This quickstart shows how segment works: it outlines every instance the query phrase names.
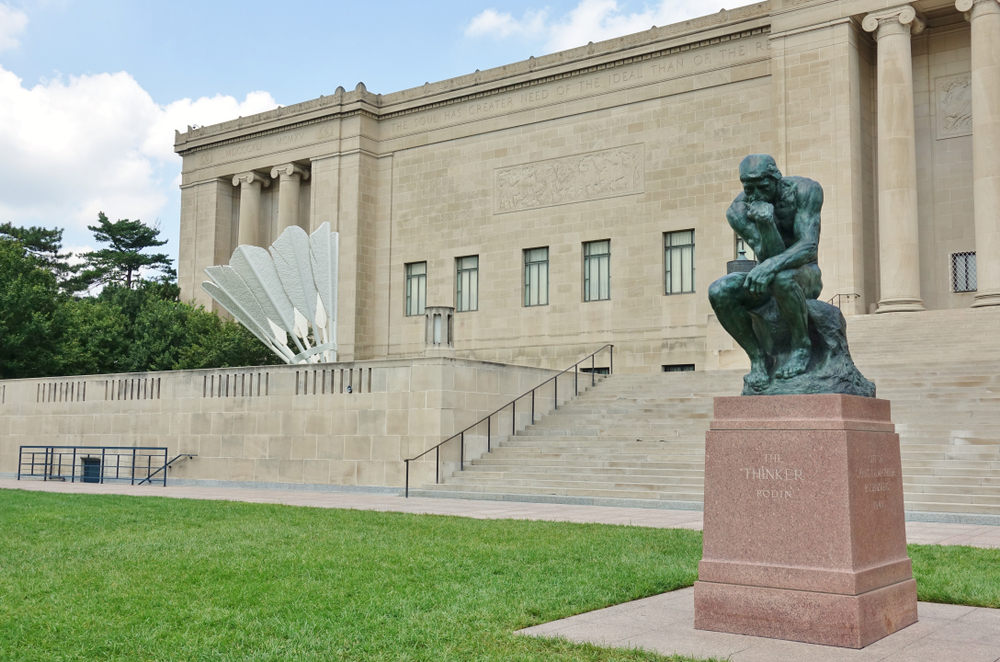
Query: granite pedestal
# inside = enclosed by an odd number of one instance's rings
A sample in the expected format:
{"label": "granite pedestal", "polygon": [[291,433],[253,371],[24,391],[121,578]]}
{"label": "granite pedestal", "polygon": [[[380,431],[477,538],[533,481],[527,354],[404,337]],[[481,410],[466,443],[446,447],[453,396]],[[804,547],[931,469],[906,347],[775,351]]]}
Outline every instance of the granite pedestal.
{"label": "granite pedestal", "polygon": [[704,551],[695,588],[695,628],[859,649],[917,621],[917,593],[906,548],[899,440],[891,421],[889,401],[845,395],[814,395],[715,397],[714,419],[706,437]]}

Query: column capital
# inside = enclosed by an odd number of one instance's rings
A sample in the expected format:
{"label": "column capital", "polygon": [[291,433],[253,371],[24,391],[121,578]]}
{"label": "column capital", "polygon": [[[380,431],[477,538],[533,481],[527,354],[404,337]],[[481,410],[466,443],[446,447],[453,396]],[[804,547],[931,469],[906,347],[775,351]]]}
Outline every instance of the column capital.
{"label": "column capital", "polygon": [[984,10],[991,13],[1000,13],[1000,0],[956,0],[955,5],[959,12],[964,12],[967,20],[970,20],[980,13]]}
{"label": "column capital", "polygon": [[294,163],[285,164],[273,167],[270,174],[272,179],[277,178],[280,176],[282,180],[295,176],[299,176],[301,180],[305,180],[309,178],[309,171],[306,169]]}
{"label": "column capital", "polygon": [[918,35],[926,28],[926,22],[918,16],[914,7],[908,4],[893,7],[880,11],[867,14],[862,23],[863,29],[869,32],[875,32],[876,41],[890,34]]}
{"label": "column capital", "polygon": [[249,171],[237,174],[233,178],[233,186],[247,185],[251,185],[258,183],[263,187],[269,186],[271,179],[255,171]]}

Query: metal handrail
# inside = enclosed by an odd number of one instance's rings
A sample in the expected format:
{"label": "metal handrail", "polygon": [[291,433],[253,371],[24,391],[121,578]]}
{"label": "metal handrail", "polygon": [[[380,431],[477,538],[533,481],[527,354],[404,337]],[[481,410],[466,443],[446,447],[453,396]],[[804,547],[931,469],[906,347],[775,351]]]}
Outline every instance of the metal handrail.
{"label": "metal handrail", "polygon": [[[842,299],[845,298],[849,301],[851,297],[860,298],[861,295],[854,293],[837,293],[826,302],[831,305],[836,305],[837,309],[842,309]],[[833,304],[836,299],[837,303]]]}
{"label": "metal handrail", "polygon": [[440,448],[445,444],[456,439],[460,439],[460,470],[464,471],[464,449],[465,433],[487,421],[487,452],[491,452],[491,418],[509,407],[512,411],[512,436],[516,435],[516,403],[521,399],[531,395],[531,422],[534,423],[535,415],[535,392],[554,380],[554,390],[553,397],[554,409],[558,410],[558,378],[571,370],[574,370],[574,389],[575,395],[579,395],[578,384],[579,365],[590,359],[592,364],[591,368],[592,386],[596,385],[596,355],[609,348],[609,375],[613,373],[613,344],[607,344],[593,353],[546,380],[537,386],[519,396],[466,428],[416,456],[405,460],[405,481],[404,496],[408,499],[409,483],[409,470],[410,462],[418,460],[432,451],[436,451],[435,464],[435,485],[440,483]]}
{"label": "metal handrail", "polygon": [[168,462],[141,481],[140,480],[139,486],[149,481],[151,485],[151,479],[161,471],[164,471],[164,482],[166,477],[166,469],[176,461],[182,458],[192,459],[197,456],[197,454],[183,453],[176,456]]}

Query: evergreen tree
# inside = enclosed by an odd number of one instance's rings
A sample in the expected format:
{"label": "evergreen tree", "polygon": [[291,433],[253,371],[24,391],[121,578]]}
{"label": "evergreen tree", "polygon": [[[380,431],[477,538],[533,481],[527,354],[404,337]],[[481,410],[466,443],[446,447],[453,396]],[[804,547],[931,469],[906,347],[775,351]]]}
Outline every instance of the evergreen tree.
{"label": "evergreen tree", "polygon": [[25,249],[26,253],[34,258],[37,264],[53,273],[61,289],[66,292],[74,292],[76,285],[74,278],[80,267],[69,265],[69,259],[73,257],[72,253],[61,254],[63,230],[58,228],[50,229],[36,226],[24,227],[17,227],[9,223],[1,223],[0,228],[0,239],[6,239],[17,242]]}
{"label": "evergreen tree", "polygon": [[100,211],[97,226],[87,226],[94,234],[96,241],[110,246],[92,252],[80,254],[87,264],[78,278],[79,283],[89,288],[99,284],[103,285],[118,284],[131,290],[140,282],[142,270],[170,270],[172,260],[165,254],[144,254],[145,249],[165,245],[167,240],[158,240],[159,226],[147,226],[139,220],[122,219],[112,223],[104,213]]}

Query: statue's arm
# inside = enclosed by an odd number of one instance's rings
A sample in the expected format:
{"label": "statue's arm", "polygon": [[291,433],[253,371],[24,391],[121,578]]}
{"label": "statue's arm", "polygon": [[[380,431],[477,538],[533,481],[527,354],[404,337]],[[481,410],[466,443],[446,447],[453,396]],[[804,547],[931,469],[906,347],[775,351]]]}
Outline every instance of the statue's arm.
{"label": "statue's arm", "polygon": [[820,184],[810,180],[803,180],[797,184],[797,199],[798,209],[794,223],[794,233],[796,241],[784,251],[769,258],[757,265],[747,276],[746,285],[752,293],[759,294],[765,292],[776,274],[782,271],[793,269],[816,261],[820,231],[820,218],[823,201],[823,193]]}
{"label": "statue's arm", "polygon": [[751,222],[747,219],[747,205],[745,202],[745,194],[740,193],[728,209],[726,215],[728,223],[738,236],[744,240],[756,254],[761,253],[761,238],[758,228]]}
{"label": "statue's arm", "polygon": [[823,191],[819,184],[811,180],[805,180],[798,185],[798,196],[799,205],[794,224],[794,232],[796,240],[785,252],[776,257],[778,262],[776,271],[792,269],[817,261],[818,247],[820,236],[821,220],[820,220],[823,201]]}

